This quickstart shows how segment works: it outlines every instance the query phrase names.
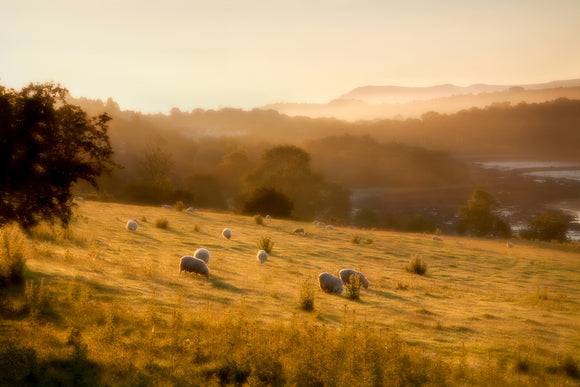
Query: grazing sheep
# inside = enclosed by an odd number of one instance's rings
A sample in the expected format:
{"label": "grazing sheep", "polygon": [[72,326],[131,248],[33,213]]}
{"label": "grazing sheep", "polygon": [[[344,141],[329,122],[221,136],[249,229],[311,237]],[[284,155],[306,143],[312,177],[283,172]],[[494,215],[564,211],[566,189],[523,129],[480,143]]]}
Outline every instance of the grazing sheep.
{"label": "grazing sheep", "polygon": [[438,236],[434,236],[433,235],[432,240],[439,241],[443,241],[443,239]]}
{"label": "grazing sheep", "polygon": [[228,228],[225,228],[222,232],[222,236],[223,236],[228,239],[230,239],[232,235],[232,231]]}
{"label": "grazing sheep", "polygon": [[194,256],[195,258],[200,259],[206,263],[207,265],[209,262],[210,258],[210,254],[208,250],[204,248],[200,248],[195,251]]}
{"label": "grazing sheep", "polygon": [[297,228],[293,230],[292,234],[300,234],[304,235],[305,233],[305,232],[304,228],[300,227],[301,228]]}
{"label": "grazing sheep", "polygon": [[266,215],[266,219],[271,219],[273,218],[269,215]]}
{"label": "grazing sheep", "polygon": [[74,199],[74,201],[80,202],[84,202],[84,198],[80,196],[75,196]]}
{"label": "grazing sheep", "polygon": [[348,284],[349,283],[352,276],[359,276],[360,285],[365,289],[368,289],[370,283],[362,273],[351,269],[344,269],[340,270],[339,275],[341,279],[344,284]]}
{"label": "grazing sheep", "polygon": [[329,230],[334,230],[334,226],[330,225],[326,225],[326,229]]}
{"label": "grazing sheep", "polygon": [[136,230],[138,226],[137,222],[133,220],[129,220],[126,225],[127,230],[132,231],[136,231]]}
{"label": "grazing sheep", "polygon": [[456,241],[456,244],[463,246],[465,243],[464,242]]}
{"label": "grazing sheep", "polygon": [[323,272],[318,277],[320,288],[324,291],[328,293],[334,293],[338,295],[341,295],[344,289],[343,287],[343,283],[341,279],[327,272]]}
{"label": "grazing sheep", "polygon": [[203,260],[190,256],[182,256],[180,262],[180,269],[179,273],[183,272],[183,271],[196,273],[194,274],[198,275],[199,274],[209,279],[209,268]]}
{"label": "grazing sheep", "polygon": [[507,245],[508,248],[513,248],[514,246],[514,244],[513,243],[508,241],[506,245]]}
{"label": "grazing sheep", "polygon": [[167,209],[173,209],[173,206],[165,204],[164,205],[163,203],[162,208]]}
{"label": "grazing sheep", "polygon": [[186,209],[186,212],[189,213],[194,213],[194,209],[191,207],[190,207]]}
{"label": "grazing sheep", "polygon": [[262,264],[267,260],[268,256],[268,255],[265,250],[260,250],[257,254],[257,260]]}
{"label": "grazing sheep", "polygon": [[323,227],[327,225],[326,224],[320,221],[316,220],[313,223],[317,226]]}

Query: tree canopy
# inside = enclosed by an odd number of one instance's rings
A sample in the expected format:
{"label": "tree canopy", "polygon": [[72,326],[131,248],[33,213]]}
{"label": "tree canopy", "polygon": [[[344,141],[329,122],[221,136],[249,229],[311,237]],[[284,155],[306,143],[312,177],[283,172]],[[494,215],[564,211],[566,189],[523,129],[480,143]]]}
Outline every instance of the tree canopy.
{"label": "tree canopy", "polygon": [[492,211],[497,208],[498,204],[494,197],[487,192],[476,188],[472,193],[470,199],[467,204],[459,208],[458,212],[459,218],[457,225],[457,232],[460,234],[467,234],[482,237],[511,237],[511,229],[508,223],[503,220]]}
{"label": "tree canopy", "polygon": [[530,219],[528,222],[527,228],[520,232],[520,236],[525,239],[534,239],[546,241],[556,241],[563,242],[567,240],[567,234],[569,226],[568,221],[563,215],[551,212],[545,212]]}
{"label": "tree canopy", "polygon": [[105,172],[109,172],[116,166],[112,159],[113,152],[107,132],[109,118],[105,113],[90,119],[80,107],[66,103],[67,90],[58,85],[47,84],[31,84],[19,91],[0,86],[0,225],[8,223],[16,223],[25,230],[44,220],[51,222],[58,220],[64,225],[68,224],[71,217],[72,196],[71,187],[76,181],[83,180],[96,188],[98,176]]}

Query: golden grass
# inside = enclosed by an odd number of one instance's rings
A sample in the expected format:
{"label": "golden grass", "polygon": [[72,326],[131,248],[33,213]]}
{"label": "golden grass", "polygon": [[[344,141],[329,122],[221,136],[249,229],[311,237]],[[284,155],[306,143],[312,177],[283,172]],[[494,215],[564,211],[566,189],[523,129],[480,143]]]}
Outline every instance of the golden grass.
{"label": "golden grass", "polygon": [[[194,313],[222,316],[243,309],[253,324],[272,326],[297,320],[334,330],[343,327],[346,312],[354,323],[395,334],[404,342],[427,356],[454,364],[461,362],[476,368],[485,366],[490,360],[526,356],[527,363],[548,365],[568,353],[577,361],[580,357],[580,250],[577,244],[556,245],[520,242],[512,249],[505,248],[505,241],[472,239],[448,236],[443,242],[434,243],[428,235],[365,231],[365,238],[373,244],[352,244],[352,229],[337,227],[331,231],[307,223],[269,219],[259,226],[253,217],[200,211],[191,214],[158,208],[86,201],[78,206],[76,217],[67,234],[52,233],[42,228],[37,239],[29,241],[27,263],[32,289],[43,289],[43,302],[50,297],[54,313],[63,317],[56,324],[25,326],[15,320],[4,320],[0,326],[0,334],[7,336],[17,329],[42,356],[55,356],[62,351],[71,328],[84,324],[83,337],[91,359],[107,359],[117,342],[128,344],[135,334],[150,346],[156,346],[155,337]],[[369,289],[362,289],[358,302],[316,290],[313,314],[299,309],[300,289],[304,281],[315,282],[319,273],[325,271],[335,274],[344,267],[362,271],[371,283]],[[201,247],[210,250],[210,279],[179,273],[179,259]],[[256,259],[256,242],[265,232],[277,246],[262,266]],[[412,256],[421,256],[430,269],[425,276],[411,275],[404,270]],[[144,219],[167,219],[170,227],[162,230]],[[137,219],[140,225],[135,233],[125,229],[128,219]],[[220,235],[225,226],[234,233],[229,241]],[[44,305],[46,323],[51,321],[51,308]],[[147,327],[150,332],[146,338],[134,324]],[[305,235],[290,234],[297,227],[305,227]],[[147,358],[139,356],[137,367],[146,367]],[[30,300],[32,307],[40,302]]]}

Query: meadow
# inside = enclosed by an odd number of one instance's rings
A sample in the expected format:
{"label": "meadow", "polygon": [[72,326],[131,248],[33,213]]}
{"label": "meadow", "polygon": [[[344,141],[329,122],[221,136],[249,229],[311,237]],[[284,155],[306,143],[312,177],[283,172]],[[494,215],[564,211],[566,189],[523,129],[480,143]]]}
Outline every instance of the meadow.
{"label": "meadow", "polygon": [[[264,219],[261,225],[253,217],[206,211],[185,212],[161,208],[86,201],[78,203],[69,229],[40,225],[27,237],[15,229],[4,228],[4,243],[21,250],[28,267],[23,285],[2,290],[0,309],[0,385],[343,385],[354,386],[381,385],[578,385],[580,381],[580,245],[516,241],[514,248],[507,248],[505,240],[488,240],[442,235],[439,242],[427,235],[335,227],[332,231],[314,224],[288,220]],[[325,271],[337,275],[342,267],[362,271],[370,281],[370,288],[361,290],[359,300],[324,293],[318,288],[317,275]],[[201,247],[210,250],[210,279],[179,272],[179,259]],[[262,265],[256,258],[258,239],[267,236],[274,242],[273,252]],[[428,265],[425,275],[410,274],[404,267],[413,258],[420,258]],[[314,308],[310,312],[299,307],[307,293],[313,297]],[[127,231],[124,224],[132,218],[140,224],[136,232]],[[226,226],[234,232],[230,241],[220,235]],[[292,235],[296,227],[304,227],[305,235]]]}

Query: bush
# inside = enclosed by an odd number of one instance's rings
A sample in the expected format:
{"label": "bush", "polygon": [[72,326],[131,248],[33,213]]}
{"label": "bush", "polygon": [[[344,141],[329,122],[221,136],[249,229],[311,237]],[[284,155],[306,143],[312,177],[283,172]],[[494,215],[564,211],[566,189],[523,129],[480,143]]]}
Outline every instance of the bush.
{"label": "bush", "polygon": [[424,275],[427,271],[427,266],[419,256],[415,255],[410,259],[409,263],[405,266],[405,270],[410,273],[412,273],[420,275]]}
{"label": "bush", "polygon": [[264,236],[259,239],[257,243],[257,247],[269,254],[271,254],[272,250],[273,250],[274,244],[270,238],[266,236]]}
{"label": "bush", "polygon": [[527,229],[520,231],[520,236],[525,239],[535,239],[545,241],[551,241],[553,240],[561,242],[567,241],[568,221],[562,214],[546,212],[534,217],[528,221]]}
{"label": "bush", "polygon": [[155,227],[163,229],[167,229],[169,224],[169,221],[165,218],[160,218],[155,220]]}
{"label": "bush", "polygon": [[379,218],[375,212],[371,209],[367,207],[362,207],[356,214],[354,217],[354,222],[357,227],[364,228],[373,228],[379,226]]}
{"label": "bush", "polygon": [[263,217],[260,215],[255,215],[254,217],[255,223],[259,225],[263,225],[264,223]]}
{"label": "bush", "polygon": [[299,304],[299,308],[305,311],[310,311],[314,310],[315,293],[313,284],[308,280],[303,280],[303,281],[300,287]]}
{"label": "bush", "polygon": [[256,214],[264,215],[269,214],[273,216],[281,218],[285,217],[289,217],[292,212],[294,206],[291,200],[284,194],[272,188],[260,187],[250,194],[250,196],[242,203],[241,212],[245,214]]}
{"label": "bush", "polygon": [[177,201],[174,205],[174,209],[179,212],[180,212],[184,211],[185,207],[184,203],[181,201]]}
{"label": "bush", "polygon": [[359,275],[351,275],[349,279],[349,282],[346,284],[347,298],[353,300],[359,300],[360,298],[360,292],[361,286],[360,279]]}
{"label": "bush", "polygon": [[20,285],[24,282],[25,262],[25,257],[22,237],[20,232],[13,228],[5,228],[0,233],[0,287],[6,287],[10,285]]}
{"label": "bush", "polygon": [[353,235],[351,238],[351,243],[354,244],[360,244],[361,242],[361,237],[357,235]]}

